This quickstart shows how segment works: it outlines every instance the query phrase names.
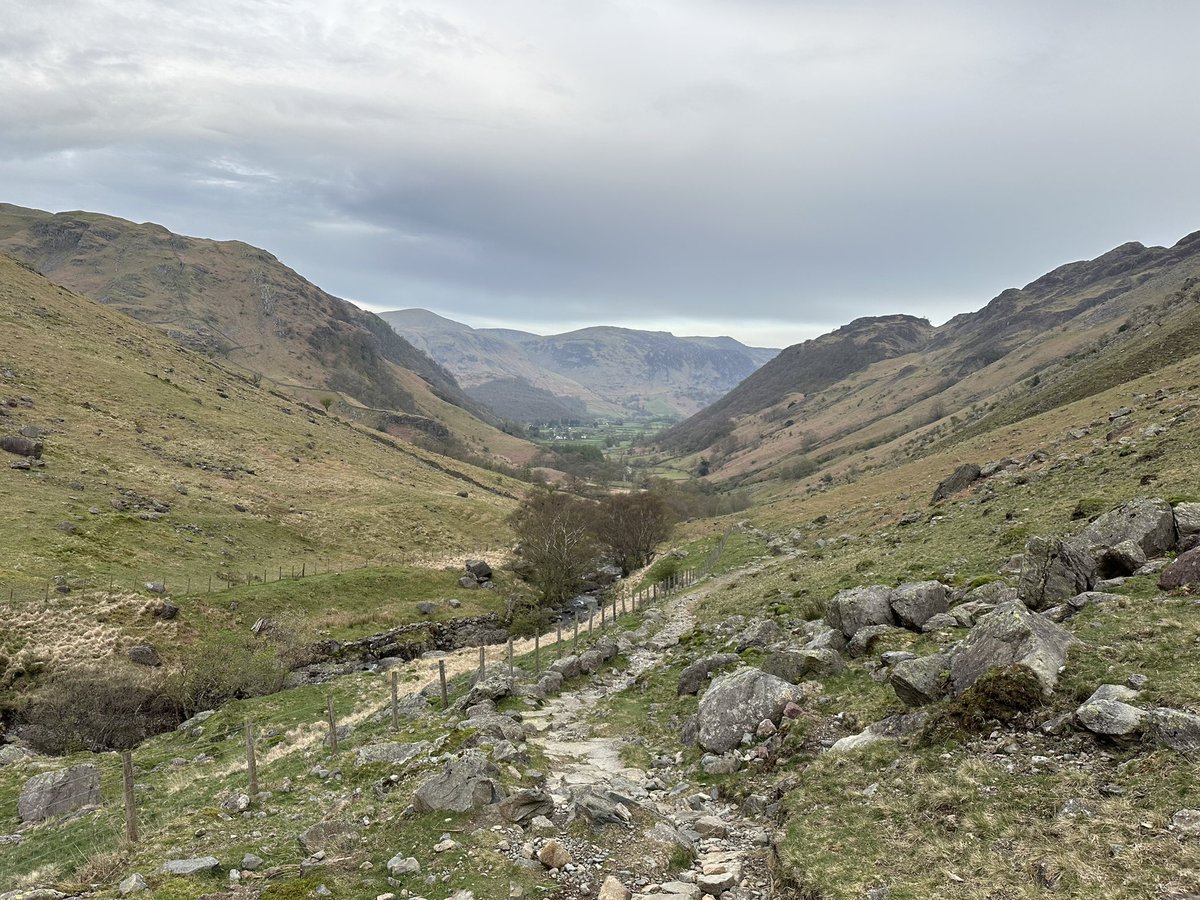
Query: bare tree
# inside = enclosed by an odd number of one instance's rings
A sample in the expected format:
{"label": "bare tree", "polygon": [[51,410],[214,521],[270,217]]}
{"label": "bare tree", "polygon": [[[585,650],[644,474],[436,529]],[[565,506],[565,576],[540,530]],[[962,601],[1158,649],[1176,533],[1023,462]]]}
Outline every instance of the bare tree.
{"label": "bare tree", "polygon": [[519,542],[521,563],[526,579],[537,587],[545,604],[562,603],[575,593],[592,563],[596,548],[591,528],[592,518],[588,503],[562,491],[537,491],[525,500],[509,520]]}
{"label": "bare tree", "polygon": [[662,496],[656,492],[614,494],[605,498],[594,508],[592,528],[600,547],[612,556],[625,575],[653,561],[656,548],[669,536],[674,517],[670,508]]}

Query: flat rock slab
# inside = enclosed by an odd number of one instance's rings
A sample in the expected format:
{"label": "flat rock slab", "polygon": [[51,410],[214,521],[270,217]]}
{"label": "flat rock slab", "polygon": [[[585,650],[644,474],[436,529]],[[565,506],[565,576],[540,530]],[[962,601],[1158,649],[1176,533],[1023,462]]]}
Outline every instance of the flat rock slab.
{"label": "flat rock slab", "polygon": [[23,823],[31,824],[68,813],[100,802],[100,781],[99,770],[92,764],[82,764],[51,772],[46,772],[31,778],[25,783],[18,800],[18,813]]}
{"label": "flat rock slab", "polygon": [[161,874],[180,876],[189,876],[214,872],[221,866],[216,857],[206,856],[197,858],[171,860],[163,864],[160,870]]}

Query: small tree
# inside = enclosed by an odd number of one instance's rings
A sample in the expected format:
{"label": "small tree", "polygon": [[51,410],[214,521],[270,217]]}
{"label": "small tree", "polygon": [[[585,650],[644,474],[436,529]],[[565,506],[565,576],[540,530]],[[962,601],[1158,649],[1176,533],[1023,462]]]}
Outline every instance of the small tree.
{"label": "small tree", "polygon": [[662,496],[655,492],[615,494],[603,499],[594,509],[592,528],[600,547],[612,556],[625,575],[653,561],[656,548],[669,536],[674,517],[670,508]]}
{"label": "small tree", "polygon": [[586,502],[566,493],[557,491],[537,491],[524,501],[509,520],[517,538],[526,579],[538,589],[544,604],[557,604],[568,599],[575,593],[591,565],[595,551],[595,543],[592,535],[590,511]]}
{"label": "small tree", "polygon": [[326,395],[320,398],[320,402],[327,414],[334,401],[334,397]]}

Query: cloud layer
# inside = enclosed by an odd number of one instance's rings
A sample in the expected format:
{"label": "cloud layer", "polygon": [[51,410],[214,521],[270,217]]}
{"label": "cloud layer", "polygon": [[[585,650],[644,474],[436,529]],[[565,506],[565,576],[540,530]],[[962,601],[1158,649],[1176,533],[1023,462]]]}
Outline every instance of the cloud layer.
{"label": "cloud layer", "polygon": [[1200,226],[1200,180],[1192,175],[1200,125],[1193,113],[1200,7],[1170,2],[961,3],[900,0],[596,0],[589,2],[446,0],[433,5],[366,0],[211,0],[201,5],[148,0],[11,0],[0,42],[0,199],[45,209],[85,208],[165,224],[175,231],[258,243],[329,290],[377,309],[423,306],[473,322],[503,322],[538,330],[599,321],[722,331],[777,346],[863,315],[903,311],[941,320],[1069,259],[1094,256],[1123,241],[1170,242]]}

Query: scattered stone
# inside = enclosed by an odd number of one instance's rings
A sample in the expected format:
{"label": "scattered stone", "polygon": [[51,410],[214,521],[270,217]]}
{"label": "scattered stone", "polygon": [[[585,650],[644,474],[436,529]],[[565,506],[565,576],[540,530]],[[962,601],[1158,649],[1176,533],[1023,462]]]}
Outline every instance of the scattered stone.
{"label": "scattered stone", "polygon": [[1160,590],[1168,591],[1195,584],[1200,583],[1200,546],[1181,554],[1166,567],[1160,575],[1158,583]]}
{"label": "scattered stone", "polygon": [[1200,716],[1190,713],[1168,708],[1156,708],[1149,711],[1148,716],[1150,738],[1158,745],[1167,747],[1181,753],[1194,754],[1200,752]]}
{"label": "scattered stone", "polygon": [[1140,736],[1144,726],[1145,714],[1142,710],[1116,699],[1097,699],[1093,697],[1079,707],[1073,717],[1076,724],[1095,734],[1116,739],[1131,739]]}
{"label": "scattered stone", "polygon": [[1171,822],[1173,830],[1182,836],[1191,837],[1200,837],[1200,809],[1180,809],[1173,814]]}
{"label": "scattered stone", "polygon": [[252,853],[246,853],[241,862],[241,869],[245,871],[256,871],[262,867],[264,863],[262,858]]}
{"label": "scattered stone", "polygon": [[216,872],[220,867],[219,861],[211,856],[173,860],[165,862],[159,871],[162,875],[188,876]]}
{"label": "scattered stone", "polygon": [[597,896],[597,900],[630,900],[632,893],[623,883],[613,876],[607,876],[604,881]]}
{"label": "scattered stone", "polygon": [[365,765],[375,763],[385,763],[391,765],[401,765],[422,754],[426,754],[432,751],[432,746],[427,740],[413,743],[390,742],[366,745],[358,749],[356,757],[356,765]]}
{"label": "scattered stone", "polygon": [[133,873],[119,883],[118,889],[122,897],[149,889],[149,885],[141,874],[137,873]]}
{"label": "scattered stone", "polygon": [[404,857],[398,853],[388,861],[386,865],[387,871],[390,876],[397,877],[419,874],[422,870],[419,861],[413,857]]}
{"label": "scattered stone", "polygon": [[518,824],[524,824],[538,816],[548,816],[552,814],[554,809],[554,803],[550,796],[544,791],[535,789],[523,789],[515,792],[499,803],[498,810],[501,816],[508,821]]}
{"label": "scattered stone", "polygon": [[305,853],[311,856],[327,850],[333,844],[357,839],[359,832],[358,827],[350,822],[335,821],[319,822],[302,831],[298,836],[298,842]]}
{"label": "scattered stone", "polygon": [[556,840],[552,838],[545,843],[538,854],[538,859],[547,869],[562,869],[575,861],[569,851]]}
{"label": "scattered stone", "polygon": [[128,654],[130,661],[136,664],[151,667],[158,667],[162,665],[162,661],[160,656],[156,649],[151,644],[145,643],[135,645],[129,649]]}

